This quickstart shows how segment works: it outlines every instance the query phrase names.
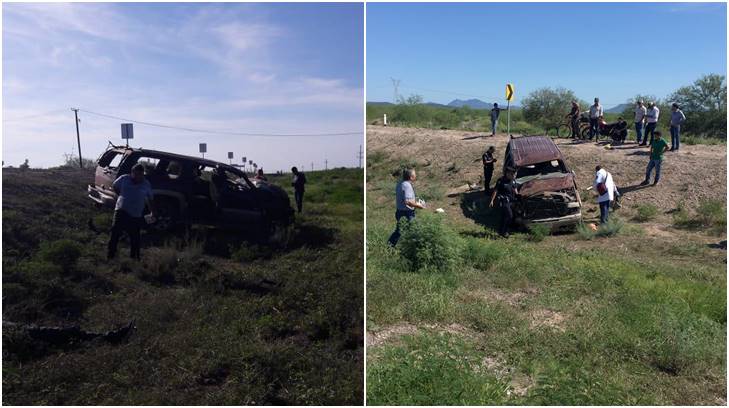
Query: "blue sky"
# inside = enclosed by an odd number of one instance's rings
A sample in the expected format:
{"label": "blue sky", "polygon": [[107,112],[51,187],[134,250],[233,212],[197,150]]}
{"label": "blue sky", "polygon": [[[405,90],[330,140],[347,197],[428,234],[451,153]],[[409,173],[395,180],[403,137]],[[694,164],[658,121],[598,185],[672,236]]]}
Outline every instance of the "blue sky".
{"label": "blue sky", "polygon": [[622,103],[638,93],[662,97],[708,73],[727,74],[726,3],[565,3],[399,4],[367,3],[367,101],[393,101],[392,77],[401,79],[400,95],[420,94],[427,101],[446,103],[457,98],[477,97],[488,102],[503,102],[505,83],[515,83],[517,101],[537,88],[562,86],[572,90],[582,99],[590,101],[599,96],[607,108]]}
{"label": "blue sky", "polygon": [[[234,151],[237,162],[245,155],[269,171],[288,169],[293,165],[323,167],[325,158],[331,166],[358,166],[357,153],[363,139],[363,6],[359,4],[236,4],[164,3],[3,4],[3,159],[6,165],[18,165],[27,157],[33,167],[60,165],[64,154],[77,148],[72,107],[143,121],[193,128],[252,133],[324,133],[361,132],[355,135],[316,138],[302,137],[273,138],[208,135],[171,130],[135,124],[133,145],[197,155],[199,141],[208,143],[208,157],[227,162],[227,151]],[[120,144],[120,122],[80,112],[83,156],[95,159],[110,140]]]}

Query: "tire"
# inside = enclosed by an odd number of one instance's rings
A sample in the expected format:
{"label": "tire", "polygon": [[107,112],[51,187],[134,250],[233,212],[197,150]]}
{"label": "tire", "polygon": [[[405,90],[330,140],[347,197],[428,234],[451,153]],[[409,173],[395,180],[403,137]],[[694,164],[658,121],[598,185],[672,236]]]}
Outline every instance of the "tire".
{"label": "tire", "polygon": [[180,206],[178,201],[174,199],[162,199],[159,203],[155,203],[155,218],[158,220],[150,227],[157,231],[166,232],[173,231],[176,227],[180,225],[181,221]]}
{"label": "tire", "polygon": [[558,127],[557,132],[557,136],[561,138],[569,138],[572,132],[571,126],[567,124],[563,124]]}
{"label": "tire", "polygon": [[288,246],[293,236],[293,224],[288,224],[276,221],[272,221],[274,222],[269,222],[268,235],[268,243],[273,246],[282,248]]}
{"label": "tire", "polygon": [[581,134],[580,135],[582,140],[585,140],[589,138],[590,134],[590,128],[588,127],[586,127],[581,130]]}

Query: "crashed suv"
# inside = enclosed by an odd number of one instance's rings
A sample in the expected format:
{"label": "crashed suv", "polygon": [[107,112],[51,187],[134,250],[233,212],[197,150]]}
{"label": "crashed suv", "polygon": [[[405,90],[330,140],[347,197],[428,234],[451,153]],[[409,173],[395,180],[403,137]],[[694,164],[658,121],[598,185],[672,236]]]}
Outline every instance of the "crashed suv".
{"label": "crashed suv", "polygon": [[168,230],[180,225],[202,224],[237,229],[263,230],[270,236],[280,234],[292,224],[294,213],[287,193],[279,187],[260,180],[251,181],[244,172],[234,166],[210,160],[159,151],[115,146],[111,145],[98,159],[94,183],[88,186],[88,197],[101,207],[114,208],[117,196],[111,185],[119,176],[130,173],[132,166],[140,162],[145,168],[145,176],[152,186],[157,220],[151,227],[160,230]]}
{"label": "crashed suv", "polygon": [[519,193],[516,201],[512,205],[516,222],[522,225],[539,224],[546,225],[553,231],[572,229],[581,221],[581,201],[576,183],[575,174],[567,167],[561,152],[555,144],[549,137],[541,136],[524,136],[510,139],[505,153],[504,168],[511,167],[516,169],[516,181]]}

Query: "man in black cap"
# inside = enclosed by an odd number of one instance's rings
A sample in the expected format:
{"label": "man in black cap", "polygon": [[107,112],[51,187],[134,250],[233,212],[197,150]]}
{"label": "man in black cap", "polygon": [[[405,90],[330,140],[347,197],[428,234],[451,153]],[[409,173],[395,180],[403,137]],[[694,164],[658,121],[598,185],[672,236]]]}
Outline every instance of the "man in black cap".
{"label": "man in black cap", "polygon": [[515,180],[516,170],[511,167],[507,167],[504,171],[504,175],[498,179],[492,192],[489,207],[494,208],[494,200],[498,198],[498,205],[501,209],[501,223],[499,229],[499,234],[505,238],[509,237],[508,229],[513,220],[513,214],[511,205],[515,200],[518,193],[518,188]]}
{"label": "man in black cap", "polygon": [[483,169],[484,173],[484,190],[487,195],[490,193],[490,184],[494,168],[494,163],[498,160],[493,157],[495,150],[495,146],[490,146],[487,150],[482,156]]}

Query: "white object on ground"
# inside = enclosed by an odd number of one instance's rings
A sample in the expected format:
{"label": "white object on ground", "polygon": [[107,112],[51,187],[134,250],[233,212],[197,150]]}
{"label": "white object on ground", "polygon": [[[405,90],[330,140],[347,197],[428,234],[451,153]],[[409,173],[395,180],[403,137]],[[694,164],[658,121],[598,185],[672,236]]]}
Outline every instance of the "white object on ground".
{"label": "white object on ground", "polygon": [[445,209],[439,208],[435,210],[437,214],[438,213],[442,213],[446,212],[443,210]]}

